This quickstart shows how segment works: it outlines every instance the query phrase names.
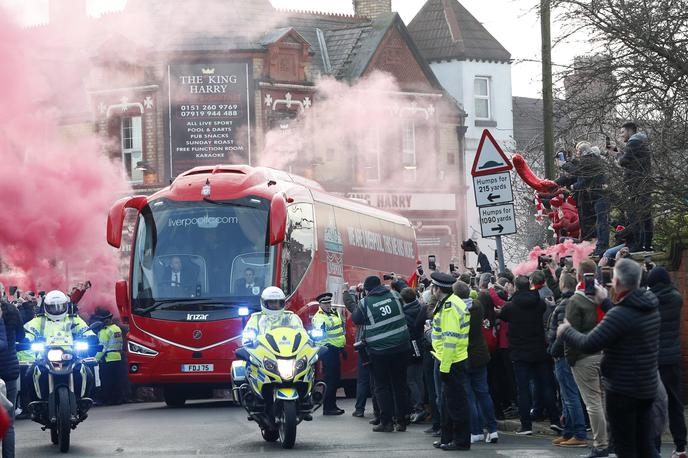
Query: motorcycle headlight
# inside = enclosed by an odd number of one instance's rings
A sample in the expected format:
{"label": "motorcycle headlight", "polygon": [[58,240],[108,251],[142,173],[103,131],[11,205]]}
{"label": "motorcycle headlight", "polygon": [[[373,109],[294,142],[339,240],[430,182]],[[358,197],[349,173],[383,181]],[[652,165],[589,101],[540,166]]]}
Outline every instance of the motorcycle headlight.
{"label": "motorcycle headlight", "polygon": [[47,352],[47,359],[52,362],[61,362],[63,359],[63,354],[64,354],[63,350],[59,349],[52,349]]}
{"label": "motorcycle headlight", "polygon": [[278,365],[272,360],[266,357],[263,361],[263,365],[265,369],[269,372],[273,373],[277,373],[278,371]]}
{"label": "motorcycle headlight", "polygon": [[291,359],[287,360],[281,359],[277,361],[278,372],[280,376],[283,380],[289,380],[293,379],[294,375],[295,367],[295,360]]}
{"label": "motorcycle headlight", "polygon": [[31,346],[31,351],[39,353],[44,351],[45,347],[46,346],[42,343],[32,343]]}
{"label": "motorcycle headlight", "polygon": [[295,368],[295,374],[299,374],[300,373],[306,369],[308,362],[307,358],[305,356],[296,361]]}
{"label": "motorcycle headlight", "polygon": [[87,342],[82,341],[78,341],[74,343],[75,349],[75,350],[80,351],[87,351],[89,348],[89,346]]}

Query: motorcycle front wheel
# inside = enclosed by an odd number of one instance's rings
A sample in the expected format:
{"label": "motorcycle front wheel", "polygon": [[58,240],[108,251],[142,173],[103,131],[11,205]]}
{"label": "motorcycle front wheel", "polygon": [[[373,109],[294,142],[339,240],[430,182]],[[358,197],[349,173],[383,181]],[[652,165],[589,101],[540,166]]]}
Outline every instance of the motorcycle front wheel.
{"label": "motorcycle front wheel", "polygon": [[67,387],[62,386],[58,388],[57,394],[58,398],[57,415],[57,432],[59,449],[61,453],[68,453],[70,445],[71,421],[70,396]]}
{"label": "motorcycle front wheel", "polygon": [[287,449],[292,449],[295,443],[297,424],[297,412],[296,401],[282,401],[281,417],[278,430],[282,448]]}

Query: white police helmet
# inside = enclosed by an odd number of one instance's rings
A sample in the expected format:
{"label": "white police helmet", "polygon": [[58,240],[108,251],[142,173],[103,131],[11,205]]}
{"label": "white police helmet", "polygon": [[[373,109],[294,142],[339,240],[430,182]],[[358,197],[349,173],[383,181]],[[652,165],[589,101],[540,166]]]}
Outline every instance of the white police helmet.
{"label": "white police helmet", "polygon": [[66,294],[58,290],[54,290],[47,293],[43,301],[45,314],[48,318],[54,321],[60,321],[66,316],[70,300]]}
{"label": "white police helmet", "polygon": [[284,293],[280,288],[273,286],[264,289],[261,295],[261,311],[267,315],[277,315],[282,313],[285,307],[286,297]]}

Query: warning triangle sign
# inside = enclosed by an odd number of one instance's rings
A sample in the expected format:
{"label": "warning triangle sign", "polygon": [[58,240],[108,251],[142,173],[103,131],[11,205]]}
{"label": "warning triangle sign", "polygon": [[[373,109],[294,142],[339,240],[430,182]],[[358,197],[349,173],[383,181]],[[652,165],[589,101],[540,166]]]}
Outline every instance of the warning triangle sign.
{"label": "warning triangle sign", "polygon": [[493,174],[511,170],[513,167],[509,160],[504,153],[489,131],[485,129],[482,134],[471,171],[472,176],[480,176]]}

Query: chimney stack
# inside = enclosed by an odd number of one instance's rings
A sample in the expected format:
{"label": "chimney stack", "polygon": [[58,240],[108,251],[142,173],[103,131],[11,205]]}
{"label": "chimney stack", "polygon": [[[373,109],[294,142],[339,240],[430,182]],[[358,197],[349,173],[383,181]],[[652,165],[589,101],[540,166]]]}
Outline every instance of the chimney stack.
{"label": "chimney stack", "polygon": [[391,0],[353,0],[353,3],[355,15],[374,19],[382,15],[392,12],[391,4]]}
{"label": "chimney stack", "polygon": [[75,21],[79,21],[85,17],[87,13],[86,5],[88,0],[49,0],[49,22],[54,25],[56,24],[63,25]]}

